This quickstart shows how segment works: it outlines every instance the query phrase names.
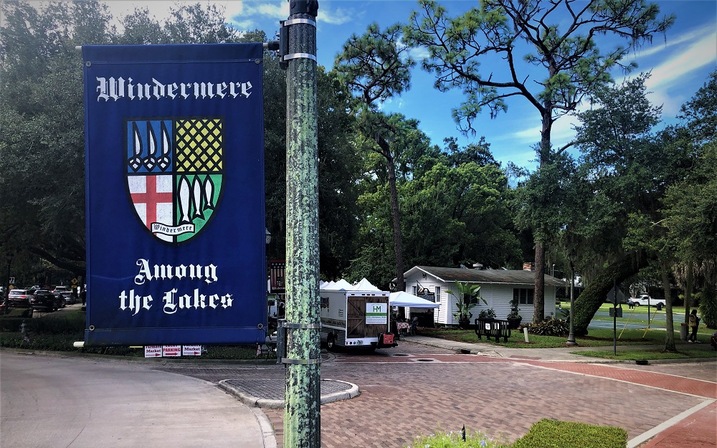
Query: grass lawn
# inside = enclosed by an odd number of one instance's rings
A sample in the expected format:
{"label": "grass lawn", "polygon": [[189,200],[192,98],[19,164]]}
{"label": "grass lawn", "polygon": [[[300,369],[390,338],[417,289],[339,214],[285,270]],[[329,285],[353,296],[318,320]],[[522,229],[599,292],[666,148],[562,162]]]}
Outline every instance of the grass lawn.
{"label": "grass lawn", "polygon": [[[679,330],[684,314],[684,308],[680,307],[673,308],[675,332],[674,336],[678,352],[670,353],[661,351],[665,341],[664,310],[656,312],[663,315],[653,321],[656,310],[652,307],[648,309],[652,315],[649,330],[647,318],[648,307],[640,307],[630,310],[625,306],[623,310],[623,318],[617,318],[617,330],[615,334],[612,328],[589,328],[588,336],[576,337],[576,341],[580,347],[595,347],[596,350],[575,352],[587,356],[621,360],[706,358],[717,359],[717,353],[709,345],[709,338],[715,331],[701,325],[697,335],[702,344],[688,344],[681,341]],[[469,343],[480,342],[510,348],[557,348],[566,346],[567,336],[546,336],[529,334],[530,343],[525,343],[522,331],[513,330],[507,342],[483,339],[479,340],[473,330],[462,330],[454,328],[420,328],[420,334],[422,335]],[[609,348],[613,346],[615,336],[619,347],[616,355]],[[612,322],[613,318],[606,316],[598,316],[594,319]],[[607,313],[611,305],[605,303],[600,310]],[[627,324],[637,325],[641,328],[627,328]]]}

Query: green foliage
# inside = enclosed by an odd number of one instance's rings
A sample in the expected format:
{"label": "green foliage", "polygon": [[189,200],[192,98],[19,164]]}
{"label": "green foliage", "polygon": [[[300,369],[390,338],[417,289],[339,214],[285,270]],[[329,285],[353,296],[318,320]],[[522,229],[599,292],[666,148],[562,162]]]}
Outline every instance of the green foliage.
{"label": "green foliage", "polygon": [[6,333],[0,333],[0,346],[4,347],[54,351],[74,351],[78,350],[72,346],[75,341],[83,340],[83,332],[72,334],[63,333],[57,334],[36,334],[30,333],[27,340],[18,332],[12,333]]}
{"label": "green foliage", "polygon": [[50,7],[36,10],[30,4],[21,2],[4,2],[1,7],[4,18],[0,32],[0,57],[3,63],[0,67],[0,128],[4,129],[0,136],[0,169],[4,174],[0,178],[0,233],[3,243],[21,253],[18,258],[41,257],[60,267],[79,273],[84,269],[84,154],[81,55],[73,47],[85,43],[106,43],[106,39],[95,41],[106,32],[106,9],[97,2],[58,3]]}
{"label": "green foliage", "polygon": [[406,260],[408,265],[418,264],[441,266],[455,266],[474,257],[481,257],[473,261],[494,268],[517,265],[521,260],[519,245],[510,217],[509,201],[512,196],[504,173],[495,164],[481,165],[473,161],[450,167],[445,161],[438,161],[420,177],[404,183],[400,189]]}
{"label": "green foliage", "polygon": [[707,328],[713,329],[717,329],[717,292],[713,289],[704,289],[699,306],[700,315],[702,320],[701,325],[706,325]]}
{"label": "green foliage", "polygon": [[[678,360],[688,360],[696,358],[713,359],[717,359],[717,352],[709,348],[694,344],[686,347],[684,346],[680,347],[678,351],[666,351],[662,349],[651,349],[639,350],[619,348],[616,354],[611,350],[580,350],[582,356],[625,361],[629,361],[648,360],[648,361],[669,359]],[[664,343],[664,341],[655,341],[659,343]]]}
{"label": "green foliage", "polygon": [[409,49],[401,44],[401,28],[399,24],[392,25],[383,30],[374,22],[368,26],[365,34],[361,36],[353,34],[344,45],[342,51],[336,58],[335,69],[344,83],[361,98],[362,102],[373,107],[379,103],[400,94],[410,88],[410,70],[416,63],[407,55]]}
{"label": "green foliage", "polygon": [[622,428],[548,419],[542,419],[533,425],[527,434],[512,444],[497,441],[479,431],[466,433],[464,442],[462,431],[440,432],[427,436],[417,437],[408,448],[512,448],[564,448],[569,447],[592,448],[623,448],[627,447],[628,433]]}
{"label": "green foliage", "polygon": [[515,296],[511,299],[510,304],[511,310],[507,316],[508,319],[512,319],[523,318],[520,314],[519,301],[517,296]]}
{"label": "green foliage", "polygon": [[530,323],[528,326],[529,333],[541,335],[554,336],[567,336],[569,332],[569,321],[553,318],[549,318],[539,323]]}
{"label": "green foliage", "polygon": [[460,282],[455,282],[455,291],[451,290],[447,290],[446,292],[456,297],[456,306],[457,310],[454,314],[464,326],[466,320],[470,319],[472,316],[471,310],[481,302],[486,303],[488,302],[480,296],[480,285],[470,283]]}
{"label": "green foliage", "polygon": [[84,311],[65,309],[54,313],[46,314],[41,317],[27,318],[12,317],[6,318],[0,318],[0,331],[7,332],[19,332],[21,324],[25,322],[25,329],[29,332],[48,334],[73,334],[84,331],[85,316]]}
{"label": "green foliage", "polygon": [[511,448],[562,448],[569,447],[592,448],[623,448],[627,447],[628,434],[623,428],[603,426],[574,422],[568,422],[549,419],[543,419],[533,425],[528,433],[513,444]]}
{"label": "green foliage", "polygon": [[[575,109],[580,100],[594,88],[610,81],[609,71],[634,47],[667,29],[675,21],[673,17],[659,18],[658,6],[639,0],[623,0],[618,7],[611,2],[597,1],[589,8],[574,10],[568,2],[489,0],[455,18],[449,17],[445,8],[432,0],[420,0],[420,11],[412,14],[404,31],[407,45],[426,47],[429,55],[422,63],[425,69],[435,74],[437,88],[444,90],[460,88],[465,96],[465,102],[453,112],[458,123],[464,122],[467,130],[473,130],[472,123],[485,107],[492,117],[507,109],[505,98],[516,95],[522,96],[539,111],[544,124]],[[504,66],[490,65],[490,76],[481,75],[481,60],[491,55],[499,55],[505,62]],[[605,35],[622,37],[624,42],[609,44],[602,39]],[[533,79],[536,67],[544,72],[543,78]],[[550,150],[550,136],[548,132],[546,145],[541,151]],[[526,45],[515,45],[516,40],[523,41]],[[573,17],[566,24],[565,17]]]}
{"label": "green foliage", "polygon": [[495,319],[496,315],[494,309],[492,308],[488,308],[486,309],[482,309],[479,313],[478,319]]}
{"label": "green foliage", "polygon": [[420,448],[507,448],[510,446],[494,440],[485,434],[479,431],[466,431],[464,442],[462,430],[453,432],[439,432],[426,436],[417,437],[409,447]]}
{"label": "green foliage", "polygon": [[[70,351],[77,350],[72,346],[75,341],[83,340],[84,336],[85,312],[68,309],[38,317],[28,319],[16,318],[0,318],[0,346],[43,350],[64,351]],[[24,335],[20,330],[24,323]]]}
{"label": "green foliage", "polygon": [[[420,11],[412,14],[404,31],[407,45],[428,49],[428,57],[424,59],[423,67],[435,75],[435,86],[442,91],[457,88],[464,93],[464,103],[453,111],[454,118],[463,131],[476,133],[473,124],[484,109],[488,109],[491,119],[507,109],[506,97],[521,96],[535,109],[541,120],[541,130],[535,134],[539,167],[537,183],[539,188],[531,193],[521,224],[530,226],[533,233],[538,277],[544,274],[544,243],[553,239],[564,224],[550,212],[560,207],[561,195],[552,195],[552,191],[562,189],[550,181],[554,176],[552,165],[565,148],[553,148],[551,132],[555,120],[576,110],[581,101],[611,82],[610,71],[617,65],[628,68],[621,60],[635,47],[668,29],[674,21],[674,17],[660,18],[658,5],[643,0],[597,1],[584,8],[574,10],[573,2],[530,0],[517,2],[506,0],[486,0],[457,18],[448,17],[446,9],[433,0],[420,0]],[[540,320],[544,313],[543,289],[536,289],[534,319]],[[491,64],[487,74],[481,71],[481,62],[496,56],[505,63]]]}
{"label": "green foliage", "polygon": [[711,73],[706,83],[698,90],[693,98],[682,106],[680,118],[684,119],[688,123],[687,130],[692,140],[699,144],[710,142],[714,142],[717,137],[717,69]]}

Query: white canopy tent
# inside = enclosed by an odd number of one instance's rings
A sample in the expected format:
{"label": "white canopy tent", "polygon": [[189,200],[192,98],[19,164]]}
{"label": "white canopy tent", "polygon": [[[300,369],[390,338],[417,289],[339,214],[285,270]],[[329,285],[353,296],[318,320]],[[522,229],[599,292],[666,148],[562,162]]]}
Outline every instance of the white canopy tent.
{"label": "white canopy tent", "polygon": [[354,285],[352,289],[359,291],[379,291],[379,288],[378,288],[365,278],[363,278],[363,279]]}
{"label": "white canopy tent", "polygon": [[338,280],[340,281],[324,283],[320,284],[320,289],[335,291],[345,290],[346,291],[356,289],[349,282],[343,279]]}
{"label": "white canopy tent", "polygon": [[440,304],[422,298],[403,291],[389,293],[389,302],[390,306],[417,308],[439,308]]}
{"label": "white canopy tent", "polygon": [[365,278],[364,278],[356,284],[352,284],[345,280],[341,279],[337,281],[323,282],[323,280],[320,284],[320,289],[325,290],[334,291],[338,291],[342,290],[347,291],[380,291],[380,289],[373,285]]}

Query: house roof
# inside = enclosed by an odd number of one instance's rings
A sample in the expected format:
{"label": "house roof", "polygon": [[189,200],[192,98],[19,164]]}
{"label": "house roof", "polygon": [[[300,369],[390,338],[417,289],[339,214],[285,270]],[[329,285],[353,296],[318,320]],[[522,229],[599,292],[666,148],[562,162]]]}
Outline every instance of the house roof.
{"label": "house roof", "polygon": [[[414,266],[405,273],[405,277],[417,272],[422,272],[432,276],[443,282],[448,283],[460,281],[469,283],[496,284],[509,284],[533,286],[535,277],[534,271],[520,270],[487,270],[425,266]],[[545,275],[545,284],[551,286],[568,286],[567,282],[549,275]]]}

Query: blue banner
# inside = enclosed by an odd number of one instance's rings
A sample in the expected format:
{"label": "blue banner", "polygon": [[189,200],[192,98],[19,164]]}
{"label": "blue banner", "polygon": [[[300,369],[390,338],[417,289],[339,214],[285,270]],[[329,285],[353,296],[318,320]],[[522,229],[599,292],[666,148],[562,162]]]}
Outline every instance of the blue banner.
{"label": "blue banner", "polygon": [[89,345],[232,344],[263,342],[267,317],[266,292],[262,62],[263,44],[234,44],[131,46],[83,46],[85,95],[87,258],[87,323],[84,342]]}

